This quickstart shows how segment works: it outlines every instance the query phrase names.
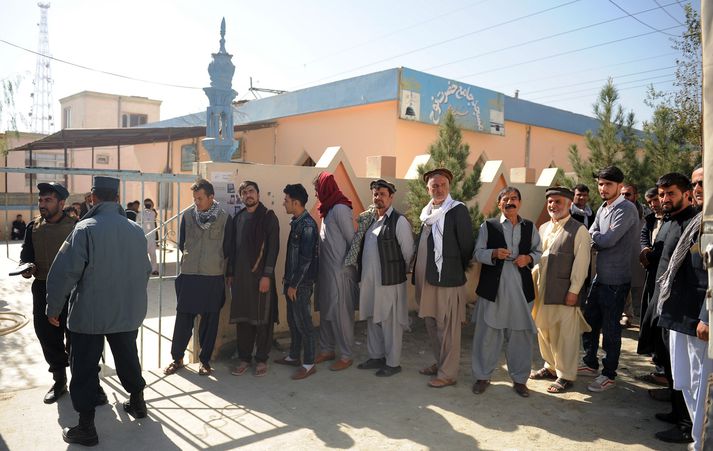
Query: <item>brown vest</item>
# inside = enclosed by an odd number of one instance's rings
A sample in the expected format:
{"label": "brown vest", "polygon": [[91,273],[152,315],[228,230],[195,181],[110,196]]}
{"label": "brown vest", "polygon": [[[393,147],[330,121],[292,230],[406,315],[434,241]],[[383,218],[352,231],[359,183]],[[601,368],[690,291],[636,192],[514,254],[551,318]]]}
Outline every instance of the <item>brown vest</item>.
{"label": "brown vest", "polygon": [[[572,268],[574,261],[574,245],[576,233],[580,227],[585,227],[579,222],[570,218],[565,224],[563,228],[555,239],[550,245],[547,260],[547,266],[544,297],[544,304],[548,304],[565,305],[565,298],[570,286],[570,280]],[[577,302],[577,306],[581,305],[584,290],[581,290]]]}
{"label": "brown vest", "polygon": [[35,220],[32,232],[32,242],[34,253],[36,269],[35,278],[39,280],[46,280],[51,265],[55,257],[63,243],[72,231],[76,223],[75,219],[65,215],[56,223],[48,223],[43,218],[39,217]]}
{"label": "brown vest", "polygon": [[183,217],[185,224],[185,242],[181,262],[181,273],[185,274],[215,276],[225,275],[225,257],[223,251],[223,242],[226,223],[229,217],[221,208],[214,223],[206,230],[199,227],[192,209],[186,212]]}

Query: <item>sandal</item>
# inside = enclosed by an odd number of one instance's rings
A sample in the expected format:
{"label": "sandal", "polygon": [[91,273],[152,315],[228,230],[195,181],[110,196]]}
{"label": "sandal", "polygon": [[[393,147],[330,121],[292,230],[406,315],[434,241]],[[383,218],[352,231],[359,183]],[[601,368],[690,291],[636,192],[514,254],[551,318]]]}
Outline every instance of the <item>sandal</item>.
{"label": "sandal", "polygon": [[207,376],[211,374],[212,373],[212,369],[210,365],[201,363],[199,367],[199,369],[198,374],[202,376]]}
{"label": "sandal", "polygon": [[177,371],[185,366],[182,359],[179,359],[174,361],[170,363],[168,367],[164,369],[164,374],[167,375],[171,375],[176,373]]}
{"label": "sandal", "polygon": [[641,381],[655,385],[668,387],[668,382],[665,375],[657,374],[652,372],[652,373],[641,374],[636,376],[635,375],[635,379]]}
{"label": "sandal", "polygon": [[248,362],[241,362],[239,366],[234,368],[231,372],[231,374],[237,376],[241,376],[245,374],[250,367],[250,363]]}
{"label": "sandal", "polygon": [[429,376],[433,376],[437,375],[438,371],[438,367],[437,364],[432,364],[431,366],[423,368],[419,370],[419,374]]}
{"label": "sandal", "polygon": [[558,394],[563,393],[568,389],[572,387],[573,385],[572,381],[567,380],[562,378],[557,378],[547,389],[547,393]]}
{"label": "sandal", "polygon": [[257,363],[254,373],[254,377],[262,377],[266,375],[267,374],[267,370],[268,368],[266,363]]}
{"label": "sandal", "polygon": [[537,380],[544,380],[542,379],[551,380],[556,380],[557,376],[551,372],[546,368],[544,367],[537,371],[532,371],[529,376],[530,379]]}

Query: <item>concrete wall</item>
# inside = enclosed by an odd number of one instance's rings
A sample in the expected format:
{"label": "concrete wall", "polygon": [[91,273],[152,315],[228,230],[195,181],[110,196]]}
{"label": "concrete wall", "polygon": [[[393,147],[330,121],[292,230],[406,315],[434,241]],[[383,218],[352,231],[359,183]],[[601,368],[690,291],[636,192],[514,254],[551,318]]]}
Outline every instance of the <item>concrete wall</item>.
{"label": "concrete wall", "polygon": [[[160,107],[161,101],[149,99],[144,97],[124,96],[88,91],[85,91],[60,99],[61,111],[62,116],[60,121],[62,128],[117,128],[122,127],[121,114],[144,114],[148,116],[148,123],[160,120]],[[71,108],[71,119],[70,124],[65,124],[65,108]]]}

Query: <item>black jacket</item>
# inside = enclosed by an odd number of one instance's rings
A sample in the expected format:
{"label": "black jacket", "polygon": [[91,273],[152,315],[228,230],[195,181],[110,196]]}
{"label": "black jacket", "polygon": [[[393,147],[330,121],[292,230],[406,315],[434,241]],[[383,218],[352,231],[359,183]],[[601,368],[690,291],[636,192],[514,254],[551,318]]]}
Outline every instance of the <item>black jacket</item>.
{"label": "black jacket", "polygon": [[[443,258],[441,275],[440,279],[435,261],[433,235],[429,235],[427,245],[426,281],[430,284],[435,286],[452,287],[465,285],[466,280],[465,273],[470,263],[475,244],[471,222],[468,210],[462,203],[446,213],[444,222],[443,239]],[[418,247],[423,229],[423,225],[416,241]],[[415,283],[415,272],[412,276],[412,283]]]}

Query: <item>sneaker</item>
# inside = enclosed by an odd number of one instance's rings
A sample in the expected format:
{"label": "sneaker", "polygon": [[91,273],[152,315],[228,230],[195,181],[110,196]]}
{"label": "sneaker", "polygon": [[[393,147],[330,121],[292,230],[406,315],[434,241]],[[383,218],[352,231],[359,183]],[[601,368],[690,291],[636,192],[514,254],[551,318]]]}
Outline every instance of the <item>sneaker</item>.
{"label": "sneaker", "polygon": [[588,390],[594,392],[602,392],[615,387],[616,384],[614,380],[609,378],[604,375],[600,375],[588,386]]}
{"label": "sneaker", "polygon": [[592,368],[587,365],[583,363],[578,367],[577,371],[577,375],[579,376],[592,377],[597,377],[599,374],[597,370]]}

